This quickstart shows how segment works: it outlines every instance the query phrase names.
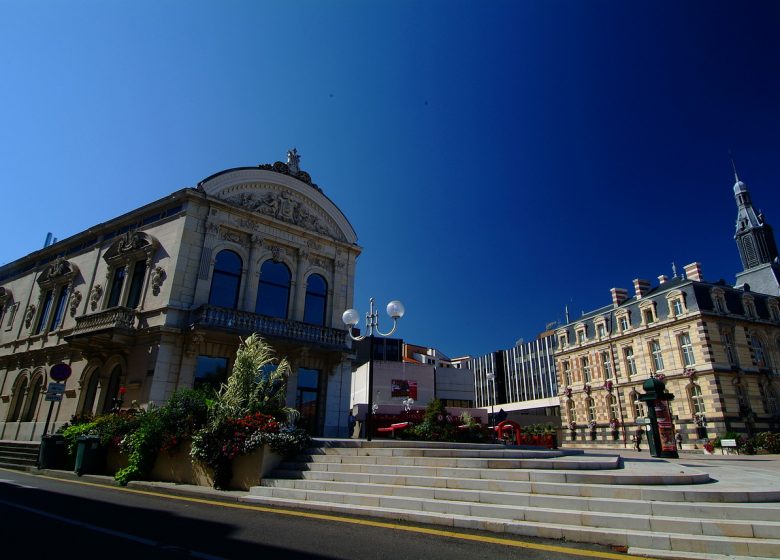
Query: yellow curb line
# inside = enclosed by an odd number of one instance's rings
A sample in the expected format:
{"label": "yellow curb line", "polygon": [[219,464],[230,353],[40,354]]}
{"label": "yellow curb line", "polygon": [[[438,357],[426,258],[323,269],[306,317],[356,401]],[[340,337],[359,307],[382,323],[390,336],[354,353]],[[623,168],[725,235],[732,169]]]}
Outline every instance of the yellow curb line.
{"label": "yellow curb line", "polygon": [[477,542],[496,544],[517,548],[524,548],[565,554],[584,557],[620,560],[647,560],[647,558],[625,554],[576,549],[567,547],[541,544],[504,538],[476,535],[436,529],[395,524],[393,523],[350,518],[333,515],[274,508],[183,496],[147,490],[143,490],[43,475],[36,475],[19,471],[10,471],[20,474],[52,480],[144,495],[216,506],[314,519],[396,530]]}

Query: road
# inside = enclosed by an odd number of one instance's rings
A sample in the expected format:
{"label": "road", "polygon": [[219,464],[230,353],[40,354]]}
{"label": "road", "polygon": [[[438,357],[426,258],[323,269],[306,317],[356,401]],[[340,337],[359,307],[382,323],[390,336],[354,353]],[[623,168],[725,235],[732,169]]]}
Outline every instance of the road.
{"label": "road", "polygon": [[522,560],[597,558],[628,559],[632,557],[592,545],[581,545],[536,539],[518,539],[489,533],[467,532],[451,535],[439,528],[291,511],[284,513],[238,503],[167,496],[144,491],[59,479],[0,469],[0,556],[10,558],[47,559],[108,557],[112,559],[131,558],[249,558],[390,560],[421,559],[431,560],[518,559]]}

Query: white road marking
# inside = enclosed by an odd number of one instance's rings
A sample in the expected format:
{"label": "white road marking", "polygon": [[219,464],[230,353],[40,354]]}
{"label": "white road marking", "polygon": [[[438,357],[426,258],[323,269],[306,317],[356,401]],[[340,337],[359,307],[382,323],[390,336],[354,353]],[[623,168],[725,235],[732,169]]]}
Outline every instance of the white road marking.
{"label": "white road marking", "polygon": [[0,479],[0,483],[3,483],[18,487],[32,489],[36,488],[37,487],[22,484],[10,479]]}
{"label": "white road marking", "polygon": [[[61,516],[12,502],[0,499],[0,504],[52,519],[62,523],[69,524],[89,530],[132,541],[149,546],[165,549],[171,546],[153,540],[108,528],[98,526],[88,523]],[[209,560],[225,560],[224,558],[190,550],[186,551],[192,556]],[[6,481],[0,479],[1,483]]]}

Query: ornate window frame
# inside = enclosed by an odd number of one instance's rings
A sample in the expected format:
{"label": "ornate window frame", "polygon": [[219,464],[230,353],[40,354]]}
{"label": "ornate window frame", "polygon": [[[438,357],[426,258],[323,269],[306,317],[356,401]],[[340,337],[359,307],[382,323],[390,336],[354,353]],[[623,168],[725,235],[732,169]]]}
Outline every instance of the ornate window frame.
{"label": "ornate window frame", "polygon": [[575,332],[575,340],[578,345],[586,344],[588,341],[587,325],[581,322],[576,324],[575,324],[574,328]]}
{"label": "ornate window frame", "polygon": [[673,290],[666,294],[665,298],[666,298],[668,307],[669,317],[676,319],[688,312],[685,294],[682,290]]}
{"label": "ornate window frame", "polygon": [[713,308],[716,313],[726,314],[730,313],[726,303],[725,295],[725,291],[720,287],[713,287],[710,292],[711,297],[713,304]]}
{"label": "ornate window frame", "polygon": [[[108,268],[105,279],[105,290],[99,290],[98,298],[93,298],[93,309],[101,295],[105,294],[101,309],[107,309],[111,300],[115,298],[118,306],[143,310],[154,256],[159,246],[157,239],[144,232],[130,229],[107,249],[103,256]],[[136,305],[130,301],[134,289],[138,289]],[[120,286],[116,274],[124,274]],[[115,296],[112,291],[119,288],[119,294]],[[143,262],[143,267],[137,266]]]}
{"label": "ornate window frame", "polygon": [[618,326],[618,333],[623,334],[631,329],[631,319],[629,310],[624,309],[619,311],[615,313],[615,319]]}
{"label": "ornate window frame", "polygon": [[39,294],[37,305],[31,305],[28,309],[28,316],[30,320],[31,335],[43,334],[60,329],[64,323],[69,300],[73,291],[74,282],[79,273],[79,267],[61,257],[59,257],[47,265],[37,280],[39,287]]}
{"label": "ornate window frame", "polygon": [[742,295],[742,302],[745,315],[747,318],[754,319],[758,318],[758,316],[755,304],[755,299],[752,294],[746,293]]}
{"label": "ornate window frame", "polygon": [[647,300],[639,304],[640,315],[641,321],[641,325],[646,327],[658,321],[657,311],[656,306],[656,302],[651,300]]}

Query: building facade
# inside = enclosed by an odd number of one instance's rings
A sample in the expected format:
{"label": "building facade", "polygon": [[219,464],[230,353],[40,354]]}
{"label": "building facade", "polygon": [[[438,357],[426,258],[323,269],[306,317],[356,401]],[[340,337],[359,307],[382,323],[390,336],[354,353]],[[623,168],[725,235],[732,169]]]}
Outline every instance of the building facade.
{"label": "building facade", "polygon": [[[373,402],[388,410],[402,409],[405,399],[413,398],[415,408],[423,408],[434,399],[438,399],[447,407],[456,410],[474,408],[474,394],[473,373],[467,367],[465,360],[458,358],[452,359],[434,348],[404,343],[401,339],[376,337],[374,343]],[[369,367],[367,347],[370,338],[356,343],[356,358],[352,382],[351,405],[362,405],[367,403],[368,371]]]}
{"label": "building facade", "polygon": [[520,415],[532,415],[538,417],[551,417],[544,420],[558,424],[558,393],[554,354],[555,346],[555,339],[553,331],[546,331],[530,342],[519,341],[514,347],[470,359],[469,366],[474,373],[474,380],[477,406],[488,410],[501,409],[510,414],[513,419]]}
{"label": "building facade", "polygon": [[296,150],[289,151],[287,162],[232,169],[213,174],[193,188],[186,188],[0,267],[0,439],[32,440],[41,436],[48,409],[42,400],[52,366],[65,362],[72,370],[62,402],[55,403],[52,418],[54,426],[67,422],[73,414],[97,414],[111,409],[119,399],[144,405],[164,402],[176,388],[205,384],[219,385],[231,369],[240,338],[256,331],[270,342],[279,357],[288,357],[294,370],[288,385],[288,405],[301,409],[302,423],[313,435],[346,435],[351,371],[349,338],[341,323],[341,312],[352,305],[355,263],[360,251],[355,232],[344,215],[300,167]]}
{"label": "building facade", "polygon": [[[667,389],[676,398],[669,404],[684,446],[695,446],[700,440],[735,432],[743,434],[780,429],[778,401],[780,377],[780,293],[771,281],[777,270],[777,250],[770,226],[753,212],[747,188],[738,178],[734,190],[738,208],[736,242],[745,269],[737,275],[739,284],[735,288],[723,282],[706,282],[699,263],[687,265],[683,276],[660,276],[656,287],[645,280],[635,279],[633,298],[626,289],[612,288],[612,305],[590,312],[556,330],[556,364],[563,422],[572,427],[568,439],[604,443],[625,442],[637,431],[637,419],[646,417],[645,405],[638,400],[643,382],[651,375],[664,378]],[[758,293],[744,279],[754,279],[766,293]]]}

